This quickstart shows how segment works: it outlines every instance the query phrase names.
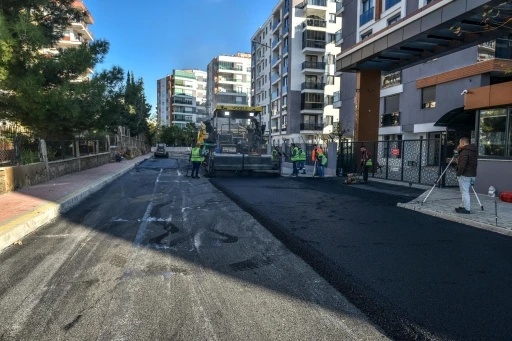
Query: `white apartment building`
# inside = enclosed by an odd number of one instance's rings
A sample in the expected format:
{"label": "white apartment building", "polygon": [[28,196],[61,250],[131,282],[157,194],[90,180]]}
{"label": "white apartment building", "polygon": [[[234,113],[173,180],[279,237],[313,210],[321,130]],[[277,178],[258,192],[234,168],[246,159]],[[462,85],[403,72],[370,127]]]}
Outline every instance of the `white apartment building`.
{"label": "white apartment building", "polygon": [[[87,8],[82,0],[75,0],[72,5],[75,8],[79,11],[83,11],[85,14],[83,21],[71,22],[71,25],[63,31],[63,36],[54,47],[42,49],[42,53],[55,55],[66,49],[80,46],[94,40],[94,37],[89,26],[94,24],[94,20]],[[82,81],[89,80],[91,76],[94,72],[93,69],[89,69],[86,73],[77,79],[77,81]]]}
{"label": "white apartment building", "polygon": [[207,67],[207,102],[210,116],[218,105],[230,105],[247,106],[251,104],[250,100],[251,88],[251,55],[248,53],[238,53],[234,55],[221,55],[213,58]]}
{"label": "white apartment building", "polygon": [[206,110],[206,72],[201,70],[190,69],[184,70],[173,70],[173,74],[161,79],[157,81],[157,119],[160,126],[168,126],[175,125],[183,128],[189,123],[198,124],[208,117]]}
{"label": "white apartment building", "polygon": [[[335,55],[341,52],[341,48],[335,44],[336,33],[341,29],[341,19],[336,16],[336,3],[332,0],[280,0],[273,10],[265,25],[259,28],[252,38],[258,42],[263,41],[265,45],[270,45],[269,55],[261,55],[269,60],[270,70],[258,66],[260,44],[252,43],[253,48],[252,53],[257,60],[252,69],[255,89],[253,99],[255,106],[266,106],[266,112],[270,112],[271,143],[279,144],[284,141],[295,142],[318,142],[324,140],[326,135],[332,132],[335,124],[339,119],[339,108],[333,108],[334,94],[340,87],[339,77],[335,75]],[[270,77],[270,104],[265,101],[265,97],[258,97],[258,79]],[[269,86],[263,82],[261,86]]]}

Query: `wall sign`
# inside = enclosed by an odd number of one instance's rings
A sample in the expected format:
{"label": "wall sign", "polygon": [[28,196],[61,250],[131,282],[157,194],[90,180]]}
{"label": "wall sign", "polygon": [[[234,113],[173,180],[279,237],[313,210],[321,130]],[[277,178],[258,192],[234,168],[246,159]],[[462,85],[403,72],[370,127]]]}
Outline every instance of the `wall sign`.
{"label": "wall sign", "polygon": [[381,88],[383,89],[395,86],[401,84],[401,71],[397,71],[386,75],[381,76],[382,83],[381,81]]}

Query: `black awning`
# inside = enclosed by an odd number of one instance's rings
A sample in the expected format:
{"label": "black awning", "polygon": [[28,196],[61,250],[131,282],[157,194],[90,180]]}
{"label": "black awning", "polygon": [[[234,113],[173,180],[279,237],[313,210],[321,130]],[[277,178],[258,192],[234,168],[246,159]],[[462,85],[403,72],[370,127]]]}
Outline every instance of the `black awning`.
{"label": "black awning", "polygon": [[476,114],[476,110],[464,110],[464,107],[460,107],[452,110],[443,115],[433,126],[444,127],[455,129],[467,128],[472,130],[475,126]]}

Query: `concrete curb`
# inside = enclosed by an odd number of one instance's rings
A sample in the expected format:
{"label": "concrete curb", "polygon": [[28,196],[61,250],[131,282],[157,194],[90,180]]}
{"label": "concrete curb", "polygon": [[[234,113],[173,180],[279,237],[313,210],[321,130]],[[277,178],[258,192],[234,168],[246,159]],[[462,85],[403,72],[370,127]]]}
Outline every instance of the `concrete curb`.
{"label": "concrete curb", "polygon": [[149,159],[149,156],[142,160],[134,163],[123,169],[117,173],[108,175],[103,177],[96,182],[86,187],[80,189],[60,199],[56,202],[49,202],[37,208],[33,211],[25,214],[7,223],[0,225],[0,251],[16,242],[37,229],[59,217],[59,215],[67,211],[78,204],[92,194],[98,191],[121,176],[135,168],[136,166]]}
{"label": "concrete curb", "polygon": [[444,219],[450,221],[470,226],[481,229],[511,237],[512,237],[512,230],[502,228],[489,224],[468,219],[462,218],[461,216],[430,210],[413,204],[405,203],[398,203],[397,206],[403,208],[415,211],[432,216]]}

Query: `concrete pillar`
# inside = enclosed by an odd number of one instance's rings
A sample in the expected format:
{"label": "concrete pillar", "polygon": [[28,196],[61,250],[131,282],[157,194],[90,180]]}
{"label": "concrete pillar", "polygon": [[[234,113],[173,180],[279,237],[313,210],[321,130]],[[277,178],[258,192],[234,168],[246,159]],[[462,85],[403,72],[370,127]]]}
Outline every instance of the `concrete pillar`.
{"label": "concrete pillar", "polygon": [[44,139],[41,139],[40,142],[40,148],[42,160],[45,165],[46,174],[48,181],[50,178],[50,173],[48,157],[47,152],[47,148],[46,143]]}
{"label": "concrete pillar", "polygon": [[77,157],[78,161],[78,171],[81,171],[81,164],[80,155],[79,144],[79,140],[76,140],[74,144],[75,144],[75,149],[76,153],[75,156]]}
{"label": "concrete pillar", "polygon": [[373,141],[378,140],[378,131],[380,123],[380,84],[381,74],[380,70],[362,70],[357,72],[356,89],[356,100],[354,124],[354,141]]}

